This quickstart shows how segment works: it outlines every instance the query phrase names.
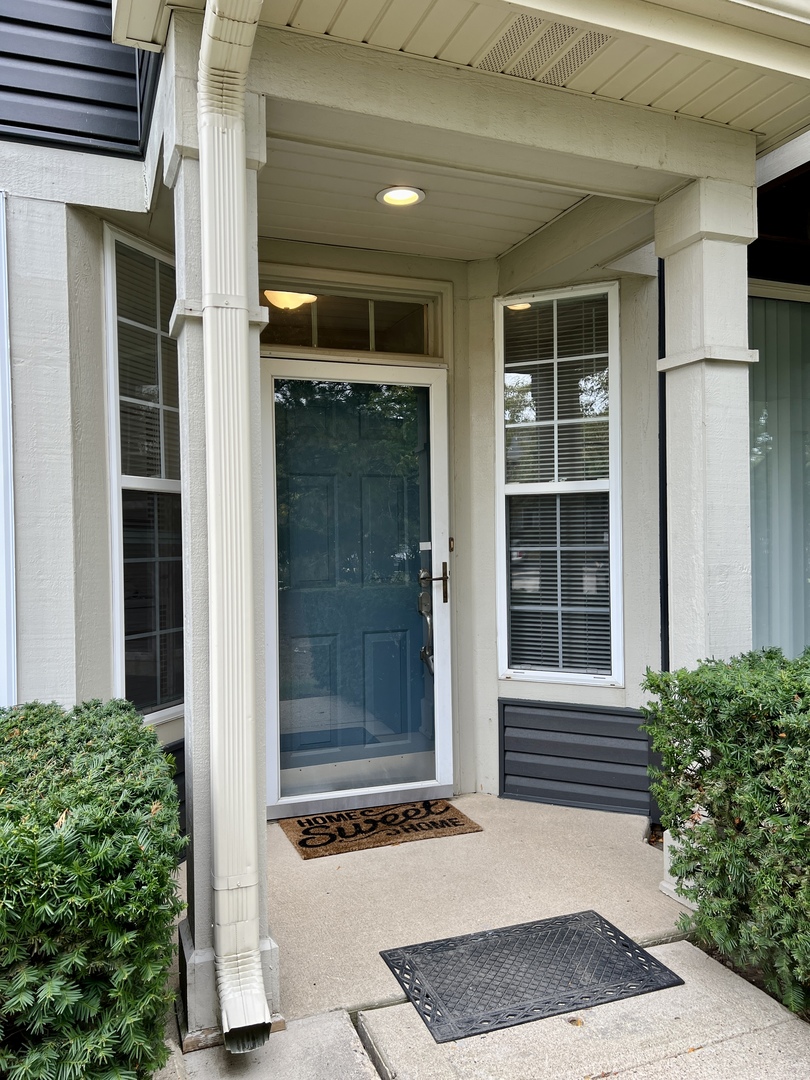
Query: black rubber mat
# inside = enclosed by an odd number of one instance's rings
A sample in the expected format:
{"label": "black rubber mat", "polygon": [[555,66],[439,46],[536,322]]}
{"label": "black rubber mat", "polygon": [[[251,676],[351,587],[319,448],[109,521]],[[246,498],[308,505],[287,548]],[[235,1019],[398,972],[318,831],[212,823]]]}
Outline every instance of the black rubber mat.
{"label": "black rubber mat", "polygon": [[683,984],[681,979],[593,910],[380,952],[436,1040],[441,1043]]}

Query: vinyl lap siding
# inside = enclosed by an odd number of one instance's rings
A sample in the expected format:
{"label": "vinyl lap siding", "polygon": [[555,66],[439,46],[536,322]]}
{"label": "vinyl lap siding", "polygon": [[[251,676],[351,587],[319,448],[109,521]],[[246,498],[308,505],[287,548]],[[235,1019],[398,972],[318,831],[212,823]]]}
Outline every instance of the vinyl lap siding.
{"label": "vinyl lap siding", "polygon": [[501,792],[503,796],[563,805],[657,816],[657,808],[651,806],[647,768],[650,760],[648,736],[638,728],[643,716],[631,710],[590,708],[560,704],[501,701]]}
{"label": "vinyl lap siding", "polygon": [[159,56],[112,44],[111,39],[111,0],[0,0],[0,136],[67,147],[136,156],[143,153],[159,64]]}

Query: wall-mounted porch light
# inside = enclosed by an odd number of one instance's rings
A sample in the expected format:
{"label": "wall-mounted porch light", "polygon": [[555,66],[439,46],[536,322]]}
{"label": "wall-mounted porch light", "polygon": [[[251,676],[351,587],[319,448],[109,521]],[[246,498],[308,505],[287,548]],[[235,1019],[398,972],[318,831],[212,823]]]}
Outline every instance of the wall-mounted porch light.
{"label": "wall-mounted porch light", "polygon": [[406,187],[395,186],[386,188],[377,193],[376,197],[377,201],[386,205],[395,206],[410,206],[422,202],[425,198],[425,192],[421,189]]}
{"label": "wall-mounted porch light", "polygon": [[289,311],[295,310],[304,305],[314,303],[318,297],[314,294],[265,290],[264,295],[270,304],[282,310]]}

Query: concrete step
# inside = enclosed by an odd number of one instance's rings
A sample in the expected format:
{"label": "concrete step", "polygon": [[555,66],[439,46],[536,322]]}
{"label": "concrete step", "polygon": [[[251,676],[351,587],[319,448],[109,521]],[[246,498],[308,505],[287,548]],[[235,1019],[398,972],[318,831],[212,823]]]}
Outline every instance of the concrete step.
{"label": "concrete step", "polygon": [[263,1047],[249,1054],[232,1055],[222,1046],[183,1055],[175,1041],[169,1064],[156,1076],[154,1080],[223,1080],[234,1077],[266,1080],[379,1080],[379,1075],[364,1049],[347,1013],[336,1011],[291,1022],[284,1031],[274,1033]]}
{"label": "concrete step", "polygon": [[810,1027],[769,997],[690,944],[684,941],[649,948],[649,952],[684,979],[684,985],[449,1043],[437,1044],[410,1004],[360,1012],[357,1022],[360,1035],[383,1080],[595,1080],[606,1076],[637,1080],[789,1080],[810,1075]]}

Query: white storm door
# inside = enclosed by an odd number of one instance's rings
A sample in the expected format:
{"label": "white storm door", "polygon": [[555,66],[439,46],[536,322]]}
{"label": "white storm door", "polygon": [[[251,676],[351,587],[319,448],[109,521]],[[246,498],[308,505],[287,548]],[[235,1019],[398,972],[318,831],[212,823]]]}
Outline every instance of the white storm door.
{"label": "white storm door", "polygon": [[268,651],[268,803],[273,816],[452,794],[452,768],[446,372],[442,369],[266,359],[263,386],[263,427],[265,442]]}

